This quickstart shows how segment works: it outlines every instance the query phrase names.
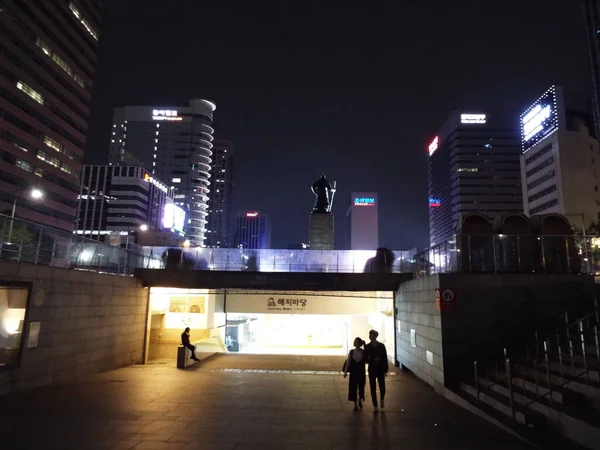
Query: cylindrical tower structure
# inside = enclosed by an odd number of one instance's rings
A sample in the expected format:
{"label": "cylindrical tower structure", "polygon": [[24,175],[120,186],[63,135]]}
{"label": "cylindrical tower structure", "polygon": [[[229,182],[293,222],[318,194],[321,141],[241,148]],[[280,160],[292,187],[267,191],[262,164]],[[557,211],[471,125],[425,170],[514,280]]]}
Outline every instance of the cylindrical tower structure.
{"label": "cylindrical tower structure", "polygon": [[192,120],[190,124],[190,171],[186,194],[188,217],[186,236],[196,245],[200,246],[204,245],[208,212],[208,198],[209,193],[212,149],[212,143],[214,131],[212,127],[213,116],[216,106],[213,102],[203,99],[193,99],[188,102],[191,109]]}

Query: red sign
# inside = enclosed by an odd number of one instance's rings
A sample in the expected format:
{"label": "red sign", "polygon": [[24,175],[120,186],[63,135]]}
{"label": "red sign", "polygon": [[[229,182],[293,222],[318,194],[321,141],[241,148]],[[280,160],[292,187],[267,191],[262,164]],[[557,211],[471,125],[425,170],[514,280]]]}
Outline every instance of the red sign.
{"label": "red sign", "polygon": [[456,308],[456,295],[452,289],[444,289],[440,288],[435,290],[436,298],[436,310],[440,311],[445,310],[452,310]]}

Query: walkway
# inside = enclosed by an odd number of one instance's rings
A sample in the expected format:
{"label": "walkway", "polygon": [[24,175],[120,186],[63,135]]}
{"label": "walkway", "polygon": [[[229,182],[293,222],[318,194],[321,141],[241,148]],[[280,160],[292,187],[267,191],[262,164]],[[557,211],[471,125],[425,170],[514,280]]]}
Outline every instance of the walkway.
{"label": "walkway", "polygon": [[412,376],[400,373],[388,376],[388,395],[385,412],[375,415],[368,404],[362,412],[355,413],[346,399],[347,380],[330,372],[339,370],[344,359],[340,357],[326,357],[221,355],[209,359],[185,371],[163,364],[130,367],[83,379],[65,386],[50,387],[2,398],[0,402],[0,447],[7,450],[95,450],[99,449],[172,450],[267,450],[308,449],[312,450],[383,449],[421,450],[438,449],[503,449],[520,450],[528,447],[485,422],[445,400]]}

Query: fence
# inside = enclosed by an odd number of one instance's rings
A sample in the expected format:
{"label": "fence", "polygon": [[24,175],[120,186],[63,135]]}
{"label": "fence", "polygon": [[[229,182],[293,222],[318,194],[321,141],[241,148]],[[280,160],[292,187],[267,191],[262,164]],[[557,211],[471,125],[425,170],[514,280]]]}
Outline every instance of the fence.
{"label": "fence", "polygon": [[135,268],[140,267],[147,267],[160,268],[164,266],[162,260],[149,256],[145,256],[136,252],[78,236],[68,232],[13,218],[0,214],[0,260],[38,264],[64,268],[94,271],[124,275],[132,275]]}
{"label": "fence", "polygon": [[600,271],[600,236],[519,236],[498,234],[500,235],[457,235],[449,241],[432,247],[416,255],[414,264],[416,269],[414,272],[416,276],[458,272],[477,273],[550,273],[581,274],[594,274]]}
{"label": "fence", "polygon": [[165,268],[172,269],[207,270],[222,271],[290,272],[315,272],[348,273],[380,272],[389,273],[411,273],[415,271],[414,256],[416,250],[410,251],[392,250],[351,250],[347,251],[333,250],[279,250],[263,249],[259,250],[215,248],[192,248],[144,247],[142,254],[150,258],[158,257],[165,261]]}

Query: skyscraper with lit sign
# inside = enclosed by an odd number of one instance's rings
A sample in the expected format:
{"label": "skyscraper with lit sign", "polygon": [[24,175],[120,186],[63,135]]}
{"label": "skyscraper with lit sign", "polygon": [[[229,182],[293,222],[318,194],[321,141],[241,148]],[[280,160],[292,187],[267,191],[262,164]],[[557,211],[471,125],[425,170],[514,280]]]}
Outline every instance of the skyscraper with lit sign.
{"label": "skyscraper with lit sign", "polygon": [[347,248],[351,250],[375,250],[379,247],[378,232],[378,197],[376,192],[356,192],[351,194],[349,207],[347,213]]}
{"label": "skyscraper with lit sign", "polygon": [[115,108],[114,112],[109,155],[109,163],[113,165],[136,165],[143,166],[159,179],[164,180],[175,192],[174,202],[187,212],[186,236],[194,246],[204,246],[207,228],[208,207],[207,203],[210,195],[210,175],[212,163],[214,129],[212,128],[213,116],[216,106],[210,101],[202,99],[191,99],[187,107],[129,106]]}
{"label": "skyscraper with lit sign", "polygon": [[[44,1],[0,0],[0,138],[0,152],[3,156],[0,161],[0,212],[10,215],[14,209],[15,216],[72,232],[74,228],[79,187],[92,98],[93,82],[104,7],[104,0],[60,0]],[[43,197],[37,201],[30,196],[34,189]]]}
{"label": "skyscraper with lit sign", "polygon": [[233,245],[234,248],[252,249],[267,249],[271,248],[271,225],[268,216],[255,211],[250,211],[237,217]]}
{"label": "skyscraper with lit sign", "polygon": [[488,114],[457,111],[451,114],[436,136],[431,137],[425,150],[429,152],[428,173],[429,196],[428,194],[430,241],[432,246],[452,240],[462,216],[466,214],[476,212],[485,214],[491,217],[510,212],[522,212],[519,158],[521,152],[518,131],[497,123]]}
{"label": "skyscraper with lit sign", "polygon": [[597,220],[598,211],[600,211],[600,147],[595,135],[592,101],[589,96],[568,90],[558,86],[552,86],[520,115],[522,145],[521,168],[524,210],[527,215],[554,213],[562,213],[578,228],[586,227]]}

